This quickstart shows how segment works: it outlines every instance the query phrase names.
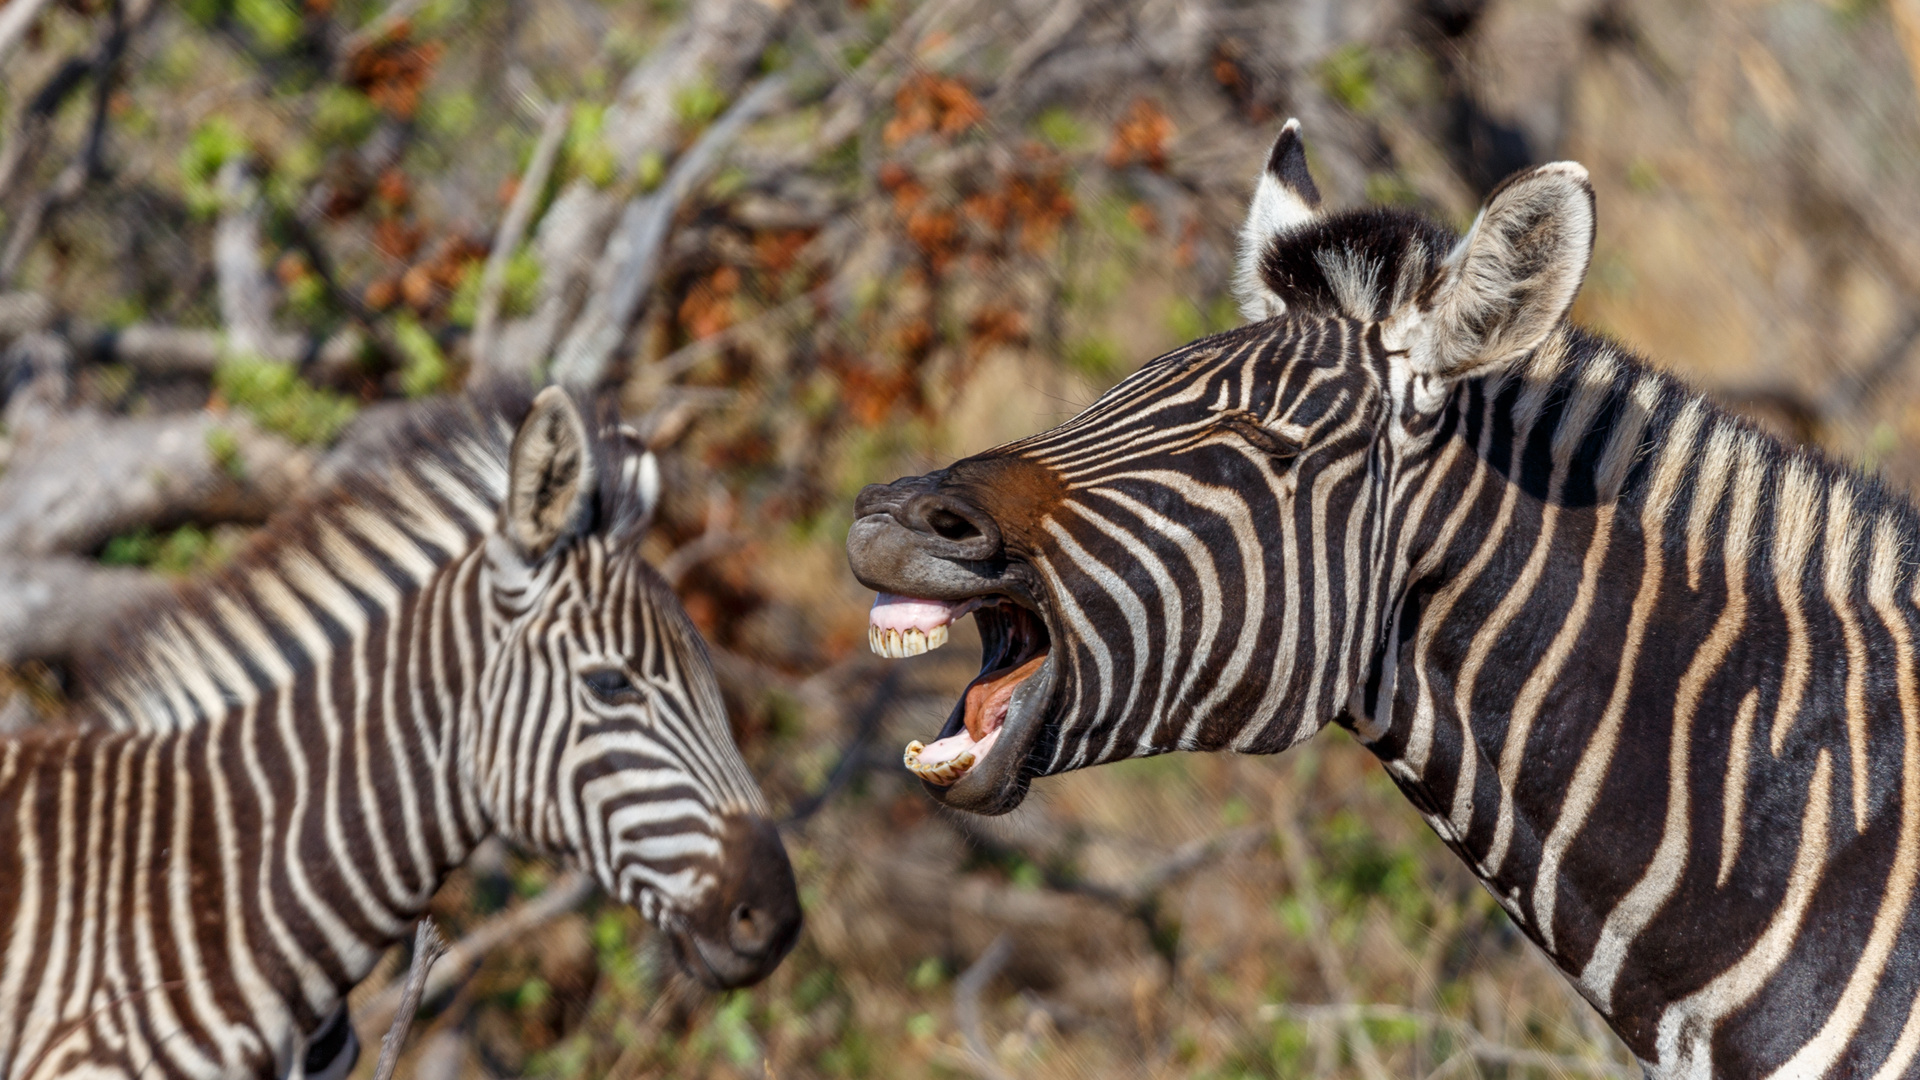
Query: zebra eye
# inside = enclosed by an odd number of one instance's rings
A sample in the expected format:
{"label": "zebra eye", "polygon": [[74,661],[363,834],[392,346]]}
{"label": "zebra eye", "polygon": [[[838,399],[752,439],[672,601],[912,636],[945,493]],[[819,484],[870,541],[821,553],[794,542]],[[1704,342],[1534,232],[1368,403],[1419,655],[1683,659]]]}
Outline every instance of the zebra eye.
{"label": "zebra eye", "polygon": [[1279,462],[1286,462],[1297,456],[1302,449],[1300,445],[1260,423],[1257,418],[1242,412],[1223,413],[1216,423],[1244,439],[1258,450]]}
{"label": "zebra eye", "polygon": [[594,695],[610,703],[623,703],[632,701],[640,695],[622,667],[602,667],[583,672],[580,678]]}

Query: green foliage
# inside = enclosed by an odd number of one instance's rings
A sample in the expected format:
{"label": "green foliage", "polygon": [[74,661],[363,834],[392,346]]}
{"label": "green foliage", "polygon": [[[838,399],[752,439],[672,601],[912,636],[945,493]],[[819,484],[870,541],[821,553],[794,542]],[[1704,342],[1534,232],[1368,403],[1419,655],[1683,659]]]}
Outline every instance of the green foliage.
{"label": "green foliage", "polygon": [[1096,380],[1104,382],[1113,380],[1124,373],[1125,359],[1118,346],[1105,337],[1087,337],[1074,340],[1067,344],[1063,358],[1069,368]]}
{"label": "green foliage", "polygon": [[1181,342],[1190,341],[1240,325],[1240,316],[1237,308],[1230,297],[1221,296],[1216,298],[1203,309],[1185,297],[1176,297],[1170,302],[1166,322],[1169,332]]}
{"label": "green foliage", "polygon": [[946,979],[945,964],[937,957],[928,957],[918,964],[909,979],[909,983],[914,989],[924,991],[935,988]]}
{"label": "green foliage", "polygon": [[408,398],[417,398],[450,389],[451,371],[444,355],[432,335],[409,313],[403,312],[395,318],[393,328],[395,340],[403,355],[403,365],[399,373],[401,389]]}
{"label": "green foliage", "polygon": [[245,156],[250,152],[250,143],[237,126],[222,116],[212,116],[193,132],[179,159],[188,204],[197,215],[210,217],[218,212],[221,204],[214,180],[219,171],[228,161]]}
{"label": "green foliage", "polygon": [[1365,114],[1373,108],[1376,95],[1375,64],[1371,50],[1363,43],[1355,42],[1346,45],[1335,51],[1324,60],[1319,71],[1321,84],[1329,94],[1353,111]]}
{"label": "green foliage", "polygon": [[684,129],[692,130],[703,126],[721,113],[727,103],[726,96],[707,79],[701,79],[690,84],[676,94],[674,103],[677,117]]}
{"label": "green foliage", "polygon": [[216,426],[208,429],[206,436],[206,444],[210,457],[217,467],[236,480],[244,480],[246,472],[245,463],[240,451],[237,436],[228,428]]}
{"label": "green foliage", "polygon": [[715,1039],[723,1053],[736,1065],[744,1068],[757,1063],[762,1057],[761,1045],[748,1020],[753,1004],[752,996],[744,992],[736,991],[729,994],[715,1013],[706,1031]]}
{"label": "green foliage", "polygon": [[[523,247],[508,258],[500,300],[500,316],[504,318],[520,316],[532,311],[538,299],[541,280],[541,266],[531,251]],[[484,276],[484,262],[474,260],[463,269],[448,309],[448,320],[454,326],[471,327],[475,324],[481,283]]]}
{"label": "green foliage", "polygon": [[1629,189],[1637,193],[1646,194],[1657,190],[1663,185],[1663,179],[1656,165],[1650,160],[1644,157],[1636,157],[1628,166],[1626,178]]}
{"label": "green foliage", "polygon": [[569,120],[569,127],[562,146],[562,162],[565,173],[579,176],[599,187],[609,186],[617,176],[617,166],[612,153],[603,140],[604,108],[596,105],[583,104],[575,107]]}
{"label": "green foliage", "polygon": [[1393,205],[1417,205],[1421,200],[1417,191],[1403,175],[1396,171],[1382,171],[1369,174],[1365,189],[1367,202],[1372,204]]}
{"label": "green foliage", "polygon": [[905,1025],[907,1033],[912,1037],[918,1039],[930,1039],[937,1030],[937,1021],[931,1013],[921,1012],[910,1017]]}
{"label": "green foliage", "polygon": [[237,21],[249,30],[260,44],[273,51],[284,50],[301,36],[302,20],[297,10],[285,0],[233,0],[233,14]]}
{"label": "green foliage", "polygon": [[459,138],[473,130],[479,115],[479,104],[470,93],[448,93],[429,96],[423,101],[419,113],[420,118],[434,134],[444,138]]}
{"label": "green foliage", "polygon": [[1056,148],[1065,151],[1080,150],[1091,143],[1086,129],[1068,108],[1056,106],[1044,110],[1033,122],[1034,131],[1042,139]]}
{"label": "green foliage", "polygon": [[230,404],[247,412],[260,426],[298,443],[314,445],[328,444],[357,412],[355,404],[341,394],[315,387],[301,378],[292,365],[257,357],[235,356],[223,360],[215,374],[215,385]]}
{"label": "green foliage", "polygon": [[232,546],[219,540],[215,535],[194,525],[184,525],[169,531],[156,531],[146,525],[132,532],[109,539],[99,555],[99,561],[106,565],[142,568],[172,576],[184,576],[219,564],[232,554]]}
{"label": "green foliage", "polygon": [[322,145],[353,145],[365,138],[379,120],[379,111],[363,93],[346,86],[330,84],[318,92],[311,123],[314,136]]}

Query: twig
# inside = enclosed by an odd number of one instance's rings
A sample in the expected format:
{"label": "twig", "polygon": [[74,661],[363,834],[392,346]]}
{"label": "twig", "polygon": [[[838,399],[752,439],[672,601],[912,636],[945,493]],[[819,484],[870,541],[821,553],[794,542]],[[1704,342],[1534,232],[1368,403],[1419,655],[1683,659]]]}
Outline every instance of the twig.
{"label": "twig", "polygon": [[[465,976],[483,957],[504,942],[514,939],[574,909],[595,891],[596,885],[592,876],[573,870],[554,882],[537,898],[490,918],[446,949],[443,960],[427,983],[423,999],[436,998]],[[355,1028],[364,1034],[388,1025],[403,1003],[403,987],[391,985],[367,1001],[355,1014]]]}
{"label": "twig", "polygon": [[[88,127],[77,154],[48,187],[29,201],[19,214],[0,259],[0,288],[12,281],[49,216],[78,195],[88,182],[101,174],[101,154],[109,112],[109,105],[132,25],[146,16],[149,0],[137,0],[132,6],[111,3],[108,28],[88,65],[94,92]],[[9,184],[26,157],[9,155],[0,189]],[[51,118],[52,109],[43,115]],[[35,110],[43,103],[35,101]]]}
{"label": "twig", "polygon": [[4,66],[12,51],[17,47],[41,12],[51,0],[14,0],[0,9],[0,66]]}
{"label": "twig", "polygon": [[607,246],[595,277],[601,282],[556,353],[550,373],[556,383],[583,389],[599,384],[613,351],[617,348],[659,272],[663,248],[678,208],[706,178],[741,130],[784,98],[787,82],[782,76],[769,76],[746,93],[715,122],[675,164],[658,190],[629,202]]}
{"label": "twig", "polygon": [[558,155],[571,117],[571,106],[555,105],[548,108],[535,149],[497,232],[483,271],[477,304],[471,347],[474,368],[484,370],[494,363],[494,347],[500,303],[509,265],[523,238]]}
{"label": "twig", "polygon": [[1003,931],[954,982],[954,1014],[967,1056],[969,1069],[984,1080],[1002,1080],[1006,1075],[994,1062],[983,1038],[979,997],[1011,957],[1013,949],[1012,939]]}
{"label": "twig", "polygon": [[1084,10],[1084,0],[1060,0],[1048,7],[1047,13],[1013,52],[996,81],[996,87],[1005,87],[1015,84],[1033,63],[1055,47],[1079,22]]}
{"label": "twig", "polygon": [[446,951],[446,943],[437,930],[431,918],[423,918],[418,925],[414,943],[414,954],[397,1012],[383,1040],[381,1052],[372,1080],[391,1080],[403,1045],[420,1003],[431,970],[435,963]]}
{"label": "twig", "polygon": [[[1295,895],[1308,919],[1308,943],[1324,984],[1340,1006],[1351,1006],[1357,998],[1341,961],[1328,935],[1328,921],[1318,893],[1315,875],[1304,838],[1289,805],[1275,812],[1275,829]],[[1367,1080],[1387,1080],[1388,1075],[1364,1026],[1355,1019],[1344,1024],[1356,1063]]]}
{"label": "twig", "polygon": [[841,788],[867,767],[869,760],[867,749],[877,735],[888,708],[898,690],[903,669],[893,665],[875,689],[855,720],[854,734],[842,751],[833,771],[819,790],[802,798],[791,809],[781,825],[793,825],[803,822],[814,814]]}

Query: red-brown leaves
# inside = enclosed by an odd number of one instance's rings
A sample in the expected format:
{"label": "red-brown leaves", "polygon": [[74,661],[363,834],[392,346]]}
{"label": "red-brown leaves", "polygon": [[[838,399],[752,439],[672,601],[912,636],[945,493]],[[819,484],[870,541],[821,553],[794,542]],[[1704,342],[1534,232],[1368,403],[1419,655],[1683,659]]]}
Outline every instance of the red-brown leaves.
{"label": "red-brown leaves", "polygon": [[1155,103],[1144,97],[1134,99],[1127,112],[1115,126],[1112,139],[1105,154],[1105,162],[1109,167],[1118,168],[1138,164],[1157,170],[1164,167],[1166,160],[1166,144],[1175,131],[1172,121]]}
{"label": "red-brown leaves", "polygon": [[381,40],[358,51],[348,61],[347,84],[364,93],[373,104],[400,119],[411,119],[418,107],[420,92],[443,51],[438,42],[412,43],[410,27],[403,21]]}
{"label": "red-brown leaves", "polygon": [[883,137],[888,146],[897,145],[916,135],[932,132],[945,137],[961,133],[984,119],[985,112],[970,90],[957,79],[922,73],[909,77],[895,94],[895,113],[883,129]]}
{"label": "red-brown leaves", "polygon": [[687,293],[678,308],[677,317],[682,330],[693,340],[708,338],[725,330],[735,323],[735,295],[740,291],[741,277],[738,270],[731,266],[721,267],[697,281]]}

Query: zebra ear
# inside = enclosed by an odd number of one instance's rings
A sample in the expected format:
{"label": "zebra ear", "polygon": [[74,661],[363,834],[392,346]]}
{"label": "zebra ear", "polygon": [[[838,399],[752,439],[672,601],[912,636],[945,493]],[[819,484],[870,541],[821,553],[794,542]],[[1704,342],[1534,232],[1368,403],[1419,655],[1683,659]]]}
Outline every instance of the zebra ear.
{"label": "zebra ear", "polygon": [[508,489],[502,530],[528,561],[537,561],[575,529],[585,517],[595,489],[594,464],[583,417],[571,397],[561,388],[550,386],[540,392],[514,438],[509,455]]}
{"label": "zebra ear", "polygon": [[617,530],[623,534],[637,537],[651,522],[661,494],[662,480],[658,461],[641,432],[630,425],[620,424],[614,433],[620,446],[620,494],[616,502]]}
{"label": "zebra ear", "polygon": [[1266,280],[1261,265],[1275,238],[1321,218],[1321,197],[1309,173],[1298,119],[1289,119],[1270,149],[1239,236],[1233,294],[1244,317],[1255,322],[1284,314],[1287,304]]}
{"label": "zebra ear", "polygon": [[1497,188],[1464,237],[1408,304],[1388,318],[1382,334],[1390,348],[1405,348],[1416,373],[1450,382],[1508,365],[1538,347],[1561,324],[1583,280],[1591,258],[1595,227],[1594,196],[1586,169],[1575,163],[1561,161],[1515,175]]}

